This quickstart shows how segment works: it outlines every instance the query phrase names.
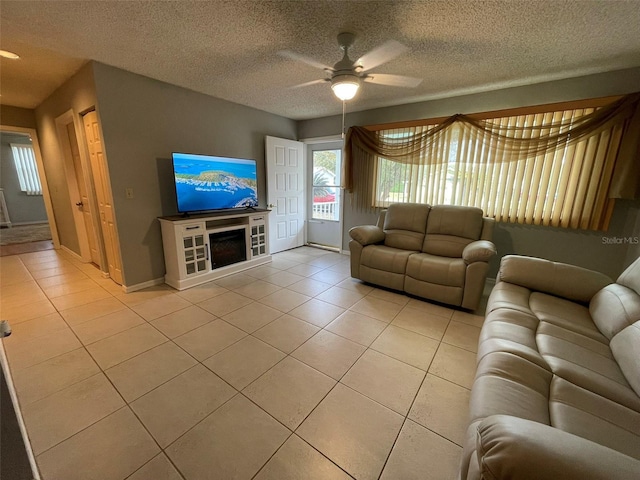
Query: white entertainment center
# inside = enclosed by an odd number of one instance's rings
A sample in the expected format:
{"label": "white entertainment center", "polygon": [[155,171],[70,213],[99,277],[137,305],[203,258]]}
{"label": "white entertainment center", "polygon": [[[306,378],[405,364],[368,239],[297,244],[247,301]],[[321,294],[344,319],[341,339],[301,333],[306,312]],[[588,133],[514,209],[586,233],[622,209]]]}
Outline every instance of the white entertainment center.
{"label": "white entertainment center", "polygon": [[204,214],[194,214],[187,216],[179,216],[160,217],[164,253],[166,269],[165,282],[176,289],[181,290],[198,285],[253,267],[271,262],[268,244],[268,226],[267,217],[270,210],[254,208],[245,210],[212,212]]}

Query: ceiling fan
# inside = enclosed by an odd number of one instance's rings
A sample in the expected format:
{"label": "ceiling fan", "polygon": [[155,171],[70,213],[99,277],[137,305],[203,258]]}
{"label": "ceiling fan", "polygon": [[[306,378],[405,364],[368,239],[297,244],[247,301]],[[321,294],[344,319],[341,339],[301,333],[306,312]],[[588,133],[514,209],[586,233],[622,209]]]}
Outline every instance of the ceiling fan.
{"label": "ceiling fan", "polygon": [[355,34],[344,31],[337,36],[338,44],[343,52],[343,58],[332,67],[300,54],[289,51],[278,52],[281,56],[306,63],[311,66],[322,69],[327,73],[327,78],[312,81],[297,85],[293,88],[305,87],[316,84],[329,83],[336,97],[343,101],[351,100],[356,94],[362,82],[399,87],[413,88],[421,83],[423,79],[399,75],[377,74],[370,71],[375,68],[394,59],[408,50],[406,46],[394,40],[390,40],[375,48],[358,59],[354,61],[349,58],[348,51],[355,41]]}

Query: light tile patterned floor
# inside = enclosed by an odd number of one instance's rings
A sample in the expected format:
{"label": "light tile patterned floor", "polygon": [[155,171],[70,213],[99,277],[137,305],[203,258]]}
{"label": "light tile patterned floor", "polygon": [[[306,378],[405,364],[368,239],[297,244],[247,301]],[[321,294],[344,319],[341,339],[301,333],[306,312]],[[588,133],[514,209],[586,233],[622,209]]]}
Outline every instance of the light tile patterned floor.
{"label": "light tile patterned floor", "polygon": [[455,479],[467,420],[470,389],[475,370],[475,350],[483,318],[366,285],[349,277],[348,256],[304,246],[275,256],[272,263],[181,292],[162,285],[126,295],[92,268],[78,263],[63,253],[51,250],[1,258],[2,318],[10,320],[14,333],[4,341],[30,438],[44,480],[269,479]]}

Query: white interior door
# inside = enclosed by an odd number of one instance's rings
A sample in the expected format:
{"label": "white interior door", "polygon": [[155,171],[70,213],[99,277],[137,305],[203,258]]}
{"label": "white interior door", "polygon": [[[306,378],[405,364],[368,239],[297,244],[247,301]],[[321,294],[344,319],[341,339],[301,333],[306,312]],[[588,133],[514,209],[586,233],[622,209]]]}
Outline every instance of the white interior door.
{"label": "white interior door", "polygon": [[91,166],[99,212],[102,234],[110,277],[118,284],[122,284],[123,280],[118,235],[116,227],[111,191],[107,168],[97,115],[96,111],[91,111],[83,116]]}
{"label": "white interior door", "polygon": [[267,203],[272,210],[269,216],[269,237],[270,253],[274,253],[304,245],[305,205],[305,184],[304,143],[295,141],[267,136],[266,141]]}

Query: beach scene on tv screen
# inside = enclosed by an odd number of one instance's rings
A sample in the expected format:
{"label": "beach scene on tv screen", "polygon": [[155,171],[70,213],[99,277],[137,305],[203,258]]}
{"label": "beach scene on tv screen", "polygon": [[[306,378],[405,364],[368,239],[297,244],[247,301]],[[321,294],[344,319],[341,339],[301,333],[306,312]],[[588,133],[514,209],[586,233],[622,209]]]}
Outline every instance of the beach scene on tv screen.
{"label": "beach scene on tv screen", "polygon": [[174,159],[174,171],[178,204],[178,210],[182,212],[249,207],[257,206],[257,184],[256,163],[252,160],[233,159],[220,157],[206,157],[175,154]]}

